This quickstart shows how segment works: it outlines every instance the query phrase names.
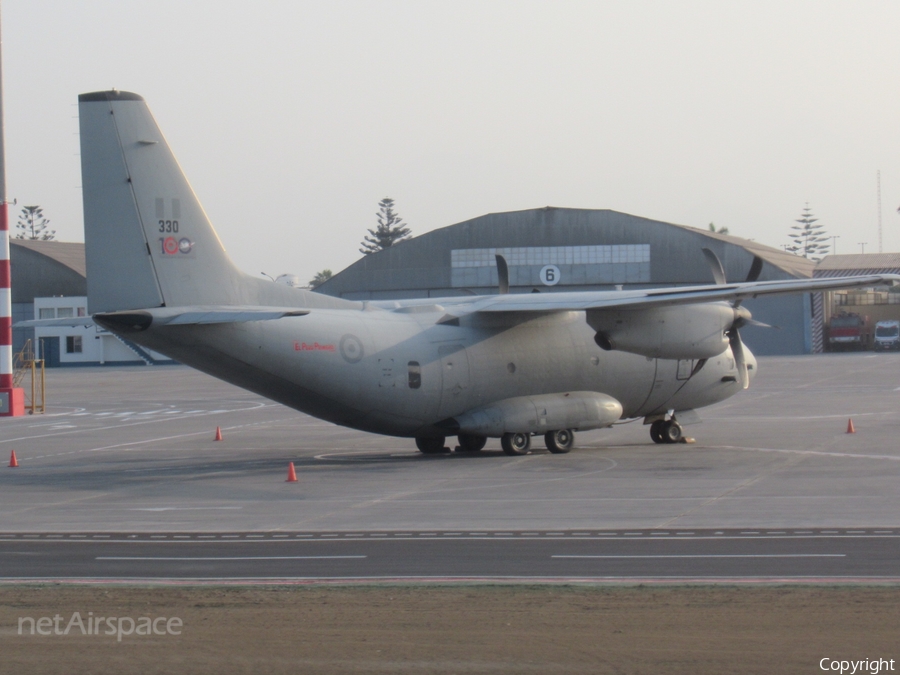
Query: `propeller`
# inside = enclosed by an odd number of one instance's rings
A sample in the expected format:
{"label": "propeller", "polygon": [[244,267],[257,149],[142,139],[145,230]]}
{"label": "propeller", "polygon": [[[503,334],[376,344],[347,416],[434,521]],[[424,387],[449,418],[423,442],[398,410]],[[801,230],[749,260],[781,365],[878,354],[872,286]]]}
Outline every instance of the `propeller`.
{"label": "propeller", "polygon": [[498,274],[498,293],[501,294],[509,294],[509,271],[506,259],[501,254],[496,254],[495,257]]}
{"label": "propeller", "polygon": [[[734,321],[726,332],[738,372],[739,381],[743,389],[747,389],[749,385],[749,377],[745,355],[744,346],[739,333],[739,328],[748,325],[771,328],[772,326],[752,319],[751,313],[745,308],[741,307],[742,299],[738,298],[732,305],[734,312]],[[711,270],[716,285],[724,285],[726,281],[723,265],[717,255],[711,250],[704,247],[702,250]],[[745,282],[752,282],[757,280],[762,270],[763,261],[758,255],[754,257]]]}

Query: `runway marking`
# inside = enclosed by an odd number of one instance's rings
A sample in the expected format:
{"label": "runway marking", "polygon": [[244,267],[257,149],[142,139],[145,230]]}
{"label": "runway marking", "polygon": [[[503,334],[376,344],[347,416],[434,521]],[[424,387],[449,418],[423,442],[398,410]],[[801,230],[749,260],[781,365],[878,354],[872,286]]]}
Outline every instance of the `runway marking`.
{"label": "runway marking", "polygon": [[[208,431],[186,433],[164,437],[153,438],[108,446],[93,448],[87,448],[68,452],[25,457],[26,460],[32,460],[66,455],[107,451],[162,441],[184,438],[193,436],[208,435]],[[269,420],[226,427],[222,428],[226,431],[258,426],[269,424],[284,420]],[[158,471],[158,469],[142,469],[128,470],[125,472],[135,472]],[[264,463],[266,460],[260,460],[255,463]]]}
{"label": "runway marking", "polygon": [[324,555],[320,556],[242,556],[220,557],[173,557],[151,556],[99,556],[94,559],[98,561],[104,560],[107,561],[239,561],[262,560],[314,560],[337,559],[366,559],[367,555]]}
{"label": "runway marking", "polygon": [[380,583],[441,584],[476,583],[545,584],[612,584],[619,585],[728,584],[761,585],[802,584],[816,585],[840,583],[845,584],[875,584],[900,585],[900,577],[871,575],[785,576],[742,575],[672,576],[530,576],[521,575],[397,576],[378,576],[317,577],[313,576],[253,576],[231,577],[93,577],[89,576],[67,577],[0,577],[0,584],[20,584],[24,583],[88,585],[104,584],[111,585],[143,585],[166,586],[231,584],[236,585],[344,585]]}
{"label": "runway marking", "polygon": [[[61,436],[68,436],[72,434],[87,432],[101,432],[148,424],[156,424],[160,421],[153,418],[141,421],[124,424],[115,424],[107,426],[97,427],[89,427],[57,433],[43,434],[4,439],[0,440],[0,443],[6,443],[32,440],[42,438]],[[212,415],[214,414],[233,413],[260,410],[267,407],[275,407],[275,404],[268,404],[264,402],[259,402],[251,407],[212,411],[206,414]],[[115,415],[110,411],[109,413],[96,413],[95,416]]]}
{"label": "runway marking", "polygon": [[684,558],[815,558],[846,557],[846,554],[679,554],[639,555],[567,555],[562,554],[558,555],[551,555],[551,558],[572,559],[668,559],[673,558],[677,559]]}
{"label": "runway marking", "polygon": [[722,445],[720,446],[710,446],[720,449],[778,453],[821,456],[832,457],[900,461],[900,456],[859,454],[853,453],[830,452],[811,450],[789,449],[768,448],[733,446]]}
{"label": "runway marking", "polygon": [[683,532],[661,531],[560,531],[546,532],[524,531],[520,532],[504,531],[466,533],[461,531],[432,532],[321,532],[217,533],[213,534],[172,532],[166,533],[0,533],[0,542],[24,541],[57,543],[67,541],[89,542],[99,539],[133,544],[160,543],[253,543],[261,541],[303,541],[322,542],[376,540],[383,541],[400,540],[404,541],[429,540],[436,538],[477,541],[496,540],[551,540],[594,541],[613,540],[624,541],[623,535],[629,540],[662,541],[739,540],[864,539],[898,539],[900,535],[896,530],[881,529],[855,530],[819,530],[771,531],[749,530]]}
{"label": "runway marking", "polygon": [[215,507],[147,507],[131,508],[126,510],[132,511],[153,512],[178,511],[214,510],[242,510],[243,506],[219,506]]}

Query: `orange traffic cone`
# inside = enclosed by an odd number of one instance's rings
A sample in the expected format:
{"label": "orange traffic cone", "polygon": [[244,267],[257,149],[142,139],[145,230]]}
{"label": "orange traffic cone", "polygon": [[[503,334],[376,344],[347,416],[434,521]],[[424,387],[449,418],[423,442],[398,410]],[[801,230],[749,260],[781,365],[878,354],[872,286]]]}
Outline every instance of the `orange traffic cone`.
{"label": "orange traffic cone", "polygon": [[848,419],[847,431],[846,432],[847,434],[851,434],[856,433],[855,428],[851,417],[851,419]]}
{"label": "orange traffic cone", "polygon": [[18,463],[16,455],[14,449],[11,453],[10,461],[9,463],[9,467],[14,468],[19,466]]}
{"label": "orange traffic cone", "polygon": [[220,427],[217,426],[214,441],[222,441],[223,439]]}
{"label": "orange traffic cone", "polygon": [[294,463],[290,461],[288,471],[288,476],[286,482],[298,482],[295,470]]}

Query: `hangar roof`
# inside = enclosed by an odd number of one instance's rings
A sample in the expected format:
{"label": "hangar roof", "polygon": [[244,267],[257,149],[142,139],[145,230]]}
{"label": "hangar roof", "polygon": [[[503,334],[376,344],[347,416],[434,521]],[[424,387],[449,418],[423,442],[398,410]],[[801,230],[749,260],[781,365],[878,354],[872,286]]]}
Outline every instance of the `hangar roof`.
{"label": "hangar roof", "polygon": [[80,296],[86,294],[86,272],[84,243],[78,243],[15,239],[10,239],[11,282],[12,303],[32,303],[35,297],[66,296]]}
{"label": "hangar roof", "polygon": [[49,258],[73,270],[82,276],[86,276],[85,249],[85,243],[17,239],[10,239],[10,246],[19,246]]}
{"label": "hangar roof", "polygon": [[[766,262],[760,279],[812,278],[815,262],[741,237],[714,233],[708,230],[658,221],[615,211],[547,207],[522,211],[494,213],[431,231],[362,258],[318,287],[316,291],[355,299],[401,297],[411,297],[420,292],[436,297],[453,291],[491,292],[486,275],[466,272],[459,267],[493,265],[493,256],[486,262],[477,257],[497,249],[543,251],[544,265],[553,262],[549,257],[553,250],[594,248],[629,249],[624,262],[641,266],[637,273],[628,272],[624,279],[591,280],[583,268],[594,265],[594,259],[580,258],[566,274],[567,290],[610,287],[614,284],[677,285],[688,283],[710,283],[712,278],[701,249],[709,246],[721,258],[728,280],[744,280],[755,254]],[[509,261],[512,275],[514,265],[523,266],[516,283],[511,276],[511,283],[523,291],[529,287],[527,266],[535,267],[536,259],[524,262]],[[578,275],[571,269],[581,265]]]}
{"label": "hangar roof", "polygon": [[900,252],[888,253],[852,254],[832,255],[826,256],[816,267],[815,276],[836,276],[832,272],[841,271],[856,273],[869,273],[874,272],[895,273],[900,272]]}
{"label": "hangar roof", "polygon": [[804,257],[762,244],[752,240],[730,235],[726,235],[688,226],[670,224],[671,226],[702,234],[713,239],[717,239],[742,248],[796,278],[809,278],[813,276],[813,271],[816,267],[816,263]]}

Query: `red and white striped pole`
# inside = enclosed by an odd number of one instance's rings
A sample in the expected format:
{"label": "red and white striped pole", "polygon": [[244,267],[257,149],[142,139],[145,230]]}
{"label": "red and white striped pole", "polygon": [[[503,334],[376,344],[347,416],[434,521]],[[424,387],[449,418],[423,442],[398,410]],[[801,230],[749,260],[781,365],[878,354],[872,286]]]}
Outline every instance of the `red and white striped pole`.
{"label": "red and white striped pole", "polygon": [[0,416],[24,415],[24,403],[23,390],[13,388],[12,329],[11,277],[10,262],[8,205],[6,191],[5,145],[3,115],[2,74],[2,31],[0,31]]}

